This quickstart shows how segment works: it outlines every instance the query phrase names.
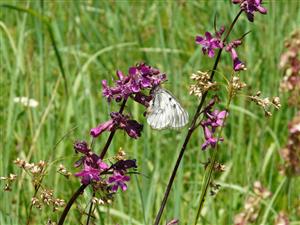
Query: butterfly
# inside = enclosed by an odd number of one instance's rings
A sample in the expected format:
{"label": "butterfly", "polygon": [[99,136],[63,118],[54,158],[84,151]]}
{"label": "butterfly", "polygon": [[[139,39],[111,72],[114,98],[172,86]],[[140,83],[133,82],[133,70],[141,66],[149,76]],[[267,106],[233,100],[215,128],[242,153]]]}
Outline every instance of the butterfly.
{"label": "butterfly", "polygon": [[161,130],[166,128],[170,128],[175,129],[181,128],[188,123],[188,114],[183,108],[173,95],[168,91],[159,86],[157,86],[151,91],[152,99],[149,103],[149,107],[147,109],[146,115],[147,119],[147,123],[154,129]]}

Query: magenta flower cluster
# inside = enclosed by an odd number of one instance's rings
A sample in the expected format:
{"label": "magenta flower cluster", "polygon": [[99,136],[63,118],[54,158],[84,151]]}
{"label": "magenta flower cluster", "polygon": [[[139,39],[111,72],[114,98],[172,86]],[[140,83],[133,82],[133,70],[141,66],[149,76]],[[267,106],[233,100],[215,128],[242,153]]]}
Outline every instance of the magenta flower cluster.
{"label": "magenta flower cluster", "polygon": [[108,169],[110,167],[105,163],[104,163],[98,155],[92,152],[88,145],[85,141],[79,141],[74,143],[74,148],[77,153],[79,152],[83,154],[85,156],[83,156],[75,163],[75,167],[83,166],[83,169],[79,172],[74,175],[80,177],[81,177],[81,182],[84,184],[88,184],[92,181],[100,181],[100,173]]}
{"label": "magenta flower cluster", "polygon": [[221,37],[225,30],[224,27],[220,27],[222,28],[217,32],[216,33],[214,37],[210,32],[206,32],[205,35],[205,37],[200,36],[196,36],[196,44],[202,45],[202,51],[205,56],[207,54],[210,58],[214,57],[215,53],[214,54],[214,49],[218,49],[223,48],[223,43],[221,39]]}
{"label": "magenta flower cluster", "polygon": [[120,160],[110,166],[109,166],[104,162],[101,159],[98,155],[92,152],[88,145],[85,141],[78,141],[74,143],[74,148],[77,153],[79,152],[83,154],[80,160],[75,163],[75,167],[83,166],[82,170],[74,175],[81,178],[81,183],[87,185],[93,182],[97,182],[102,181],[102,183],[106,183],[112,192],[116,192],[119,188],[124,192],[127,188],[126,182],[130,181],[130,176],[126,176],[127,170],[132,168],[137,169],[136,160]]}
{"label": "magenta flower cluster", "polygon": [[121,71],[117,71],[117,76],[119,79],[115,81],[115,87],[109,87],[106,80],[102,80],[103,92],[103,96],[107,98],[108,101],[115,100],[118,102],[122,100],[122,99],[126,99],[130,96],[135,97],[135,95],[141,92],[141,90],[150,89],[158,85],[162,82],[166,80],[166,74],[162,73],[157,69],[147,65],[145,63],[141,63],[137,65],[129,68],[128,75],[124,75]]}
{"label": "magenta flower cluster", "polygon": [[[230,53],[233,63],[233,67],[234,71],[239,71],[247,69],[245,65],[238,57],[238,55],[235,49],[242,44],[242,40],[236,40],[229,43],[225,43],[221,38],[226,28],[220,27],[222,28],[213,35],[209,32],[205,32],[205,36],[201,36],[197,35],[195,39],[196,44],[202,45],[202,51],[204,55],[208,55],[210,58],[214,57],[216,49],[221,49],[225,48],[226,51]],[[263,14],[267,14],[267,10],[261,6],[263,0],[233,0],[232,2],[235,4],[240,4],[241,9],[247,14],[249,21],[253,22],[254,18],[254,12],[258,11]]]}
{"label": "magenta flower cluster", "polygon": [[[137,167],[135,160],[120,160],[109,167],[102,159],[89,148],[87,143],[83,141],[74,143],[75,152],[84,154],[75,164],[76,167],[82,166],[82,170],[74,175],[80,177],[82,183],[87,185],[94,182],[103,182],[110,186],[112,192],[117,191],[119,187],[124,192],[127,188],[126,182],[130,181],[130,177],[126,175],[128,169]],[[130,67],[128,71],[128,75],[124,75],[120,70],[116,73],[118,78],[115,82],[115,86],[109,87],[106,80],[102,80],[103,92],[103,96],[109,101],[114,100],[118,102],[122,100],[127,100],[129,96],[135,101],[147,107],[152,98],[151,95],[148,96],[142,93],[143,90],[154,88],[162,82],[166,80],[166,75],[158,70],[144,63],[140,63],[133,67]],[[130,137],[136,139],[141,136],[143,125],[132,119],[127,115],[125,115],[120,112],[112,112],[110,115],[111,119],[98,125],[98,126],[90,130],[90,134],[94,139],[106,131],[110,132],[114,132],[118,129],[124,130]],[[107,177],[108,173],[110,175],[106,181],[103,176]]]}
{"label": "magenta flower cluster", "polygon": [[246,68],[244,63],[243,62],[239,60],[236,50],[235,49],[243,42],[240,40],[236,40],[231,42],[227,44],[221,39],[225,29],[224,27],[221,27],[219,31],[213,36],[211,33],[207,32],[205,33],[205,37],[200,36],[196,36],[196,44],[202,45],[202,51],[204,55],[209,55],[207,56],[213,58],[215,54],[214,50],[217,49],[221,49],[225,48],[226,51],[230,53],[232,58],[233,64],[233,69],[236,71],[244,70]]}
{"label": "magenta flower cluster", "polygon": [[111,132],[116,130],[117,129],[121,129],[125,130],[127,134],[131,137],[136,139],[141,136],[141,132],[143,128],[143,125],[138,123],[136,120],[132,120],[129,116],[121,114],[122,113],[117,112],[113,112],[110,114],[111,118],[111,119],[103,123],[102,123],[96,127],[91,129],[90,134],[94,137],[98,137],[101,133],[105,131],[109,131]]}
{"label": "magenta flower cluster", "polygon": [[245,12],[249,21],[252,22],[254,21],[254,13],[256,12],[260,12],[261,14],[265,14],[267,13],[267,9],[263,7],[262,6],[262,0],[233,0],[231,1],[235,4],[240,4],[240,6],[241,10]]}
{"label": "magenta flower cluster", "polygon": [[205,141],[203,145],[202,146],[202,150],[206,150],[207,146],[211,146],[211,148],[215,148],[217,144],[218,141],[223,141],[223,138],[219,137],[221,138],[215,137],[213,136],[216,131],[217,128],[223,126],[224,124],[224,120],[228,114],[229,113],[225,110],[221,111],[217,110],[212,110],[213,107],[217,100],[216,96],[209,102],[208,106],[203,111],[205,118],[206,119],[201,121],[201,125],[204,131]]}

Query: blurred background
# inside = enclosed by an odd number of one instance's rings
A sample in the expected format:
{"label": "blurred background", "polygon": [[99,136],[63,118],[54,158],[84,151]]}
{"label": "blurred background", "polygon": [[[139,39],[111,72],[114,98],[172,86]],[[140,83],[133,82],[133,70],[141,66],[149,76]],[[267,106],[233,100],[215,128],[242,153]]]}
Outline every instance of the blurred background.
{"label": "blurred background", "polygon": [[[75,140],[91,140],[88,130],[110,118],[109,113],[120,108],[116,102],[108,104],[101,94],[101,80],[106,79],[111,85],[117,69],[126,73],[129,67],[143,61],[165,72],[168,76],[168,82],[163,86],[175,95],[191,116],[198,105],[196,97],[189,95],[190,75],[196,71],[212,69],[214,60],[202,55],[201,48],[194,41],[196,35],[202,35],[207,31],[213,32],[214,17],[218,27],[223,25],[227,28],[240,9],[228,0],[206,0],[150,1],[142,0],[62,1],[15,1],[1,0],[0,16],[1,76],[1,133],[0,176],[6,176],[13,172],[19,176],[10,193],[1,191],[0,224],[25,224],[34,190],[30,177],[25,175],[13,162],[16,158],[26,159],[29,163],[44,160],[49,164],[48,173],[44,180],[44,185],[54,190],[55,196],[68,200],[81,183],[74,175],[67,179],[56,172],[60,163],[73,173],[77,172],[73,165],[79,156],[74,153],[73,144]],[[296,108],[287,105],[288,94],[278,91],[284,72],[279,69],[280,55],[285,51],[284,40],[300,26],[300,1],[268,0],[263,5],[269,10],[267,15],[256,14],[254,23],[250,23],[245,15],[241,16],[230,37],[235,40],[250,30],[243,45],[238,48],[239,58],[247,64],[247,71],[241,73],[241,79],[247,83],[246,94],[261,91],[263,96],[280,96],[283,107],[270,118],[265,118],[263,110],[241,95],[237,96],[232,103],[224,135],[225,140],[220,147],[219,161],[226,165],[226,172],[216,175],[214,182],[221,185],[219,192],[214,196],[208,195],[199,224],[233,224],[235,216],[244,211],[245,203],[250,195],[254,195],[253,188],[254,181],[260,181],[263,186],[274,194],[270,197],[262,200],[255,224],[273,224],[281,211],[295,224],[300,224],[300,186],[299,177],[282,175],[280,168],[284,161],[280,154],[288,139],[288,123],[296,113]],[[108,151],[107,159],[116,154],[120,147],[126,151],[128,158],[136,158],[140,175],[133,176],[126,192],[118,192],[112,205],[96,207],[94,224],[152,224],[161,202],[167,183],[187,130],[151,130],[142,114],[146,110],[132,101],[124,110],[144,125],[142,137],[137,140],[129,139],[123,131],[118,131]],[[207,162],[210,152],[202,152],[203,133],[200,129],[194,133],[178,172],[161,223],[177,218],[183,224],[192,224],[196,215],[204,167],[203,163]],[[88,188],[73,207],[65,224],[85,224],[86,216],[82,213],[88,206],[92,192]],[[46,224],[47,220],[57,221],[62,211],[52,212],[51,208],[44,207],[40,210],[33,209],[32,224]],[[229,54],[223,54],[216,79],[222,81],[221,74],[230,77],[232,63]],[[95,141],[95,151],[100,152],[109,134],[105,133]],[[15,97],[27,97],[36,101],[39,105],[25,106]],[[223,109],[226,101],[226,92],[224,88],[219,91],[222,102],[218,107]]]}

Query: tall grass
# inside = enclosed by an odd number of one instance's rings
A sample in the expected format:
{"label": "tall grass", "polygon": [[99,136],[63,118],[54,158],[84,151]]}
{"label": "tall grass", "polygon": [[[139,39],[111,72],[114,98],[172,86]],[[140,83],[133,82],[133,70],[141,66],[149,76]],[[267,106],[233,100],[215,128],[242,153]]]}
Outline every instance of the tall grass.
{"label": "tall grass", "polygon": [[[238,9],[227,1],[99,1],[95,2],[43,1],[1,1],[1,3],[28,9],[37,14],[50,18],[48,24],[32,14],[5,7],[0,7],[1,85],[1,137],[0,176],[13,173],[23,176],[11,162],[18,157],[37,162],[42,159],[52,163],[45,183],[54,189],[56,195],[67,200],[79,186],[79,180],[74,177],[67,180],[56,172],[57,166],[61,163],[74,172],[73,164],[76,159],[72,145],[75,139],[89,139],[89,128],[109,118],[109,112],[118,106],[107,104],[101,96],[101,79],[113,80],[116,68],[125,71],[129,66],[143,60],[168,74],[168,81],[165,86],[176,95],[191,115],[195,104],[195,98],[188,95],[189,75],[198,70],[210,69],[212,62],[200,56],[200,48],[194,45],[194,36],[211,28],[216,13],[218,25],[230,23]],[[204,209],[205,218],[200,224],[232,224],[234,215],[240,212],[254,181],[259,180],[275,194],[272,200],[266,202],[260,223],[272,224],[275,216],[281,209],[289,213],[291,221],[297,221],[295,198],[299,199],[300,187],[299,179],[293,179],[288,182],[278,172],[278,166],[282,162],[278,151],[284,145],[287,135],[287,124],[295,110],[288,108],[283,96],[283,108],[267,121],[256,106],[248,104],[246,99],[240,98],[234,102],[225,132],[226,140],[220,152],[220,158],[228,167],[227,172],[216,179],[223,186],[215,198],[209,197]],[[127,192],[116,195],[116,201],[109,207],[98,207],[96,215],[98,224],[151,224],[159,207],[170,172],[175,162],[185,131],[153,131],[146,124],[140,141],[130,141],[121,131],[117,133],[108,153],[111,157],[121,147],[133,158],[137,159],[139,170],[143,175],[133,179]],[[283,49],[283,41],[300,23],[300,0],[285,1],[275,0],[266,2],[265,6],[269,10],[267,15],[255,17],[255,25],[240,22],[232,36],[252,30],[246,41],[241,59],[247,58],[248,71],[242,77],[249,85],[248,90],[260,90],[267,95],[277,95],[281,72],[278,68],[279,56]],[[199,149],[202,143],[202,131],[197,131],[190,142],[188,150],[180,167],[162,221],[179,218],[182,224],[192,224],[196,212],[202,177],[204,173],[203,163],[209,155]],[[11,193],[1,192],[0,224],[25,224],[31,198],[34,191],[29,179],[24,175],[23,185],[15,185]],[[78,201],[78,207],[73,209],[67,220],[69,224],[77,224],[82,217],[80,211],[87,207],[92,193],[88,191]],[[33,211],[33,224],[45,224],[48,219],[57,220],[60,214],[45,209]],[[40,102],[38,108],[27,108],[12,101],[17,96],[27,96]],[[133,102],[125,110],[145,122],[145,118],[141,117],[143,109]],[[108,137],[104,135],[96,141],[96,149],[101,149]],[[223,57],[222,61],[229,62],[230,58]]]}

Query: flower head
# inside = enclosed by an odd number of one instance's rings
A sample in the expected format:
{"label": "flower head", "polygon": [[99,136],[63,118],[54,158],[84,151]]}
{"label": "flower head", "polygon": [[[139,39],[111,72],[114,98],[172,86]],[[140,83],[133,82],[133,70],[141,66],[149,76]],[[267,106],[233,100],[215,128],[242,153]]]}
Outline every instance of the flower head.
{"label": "flower head", "polygon": [[206,32],[205,35],[205,37],[201,36],[196,36],[196,40],[195,38],[196,44],[202,45],[202,51],[205,56],[207,54],[210,58],[214,57],[214,49],[218,49],[223,48],[223,43],[221,39],[221,37],[224,31],[224,27],[221,27],[220,31],[216,32],[214,38],[210,32]]}
{"label": "flower head", "polygon": [[100,173],[99,169],[96,169],[92,167],[87,165],[88,164],[84,164],[84,169],[74,175],[81,178],[81,183],[84,184],[88,184],[92,181],[99,181],[100,179]]}
{"label": "flower head", "polygon": [[217,83],[210,80],[210,76],[208,72],[204,72],[198,71],[196,72],[198,73],[192,74],[191,79],[195,81],[195,84],[192,84],[190,87],[190,95],[192,95],[192,94],[200,98],[204,95],[203,94],[209,90],[214,90],[216,86]]}
{"label": "flower head", "polygon": [[231,1],[235,4],[240,4],[240,8],[245,12],[249,21],[252,22],[254,21],[254,13],[256,12],[260,12],[261,14],[265,14],[267,13],[267,9],[263,7],[262,6],[262,0],[233,0]]}
{"label": "flower head", "polygon": [[84,184],[88,184],[92,181],[99,181],[100,179],[100,173],[103,171],[108,169],[110,167],[105,163],[104,163],[98,155],[94,153],[87,147],[87,143],[84,141],[79,141],[75,142],[74,147],[76,151],[81,153],[85,155],[79,159],[75,164],[75,167],[80,167],[78,166],[83,165],[83,169],[79,172],[74,175],[81,178],[81,182]]}
{"label": "flower head", "polygon": [[103,91],[102,91],[104,98],[105,96],[109,102],[113,99],[117,101],[121,101],[122,99],[126,99],[130,96],[132,96],[141,92],[141,90],[153,88],[161,83],[166,80],[166,74],[162,73],[157,69],[147,65],[145,63],[141,63],[133,67],[130,67],[127,76],[122,73],[121,71],[117,71],[116,75],[119,79],[115,81],[115,87],[109,87],[106,80],[103,80],[102,83]]}
{"label": "flower head", "polygon": [[128,169],[133,168],[137,168],[136,160],[134,159],[132,160],[120,160],[115,163],[111,166],[114,170],[119,171],[126,171]]}
{"label": "flower head", "polygon": [[118,189],[119,187],[122,191],[126,191],[127,190],[127,186],[125,182],[127,182],[131,179],[130,178],[129,176],[126,176],[119,172],[114,172],[113,176],[109,177],[108,182],[108,183],[112,184],[112,186],[111,190],[114,192],[116,192]]}
{"label": "flower head", "polygon": [[141,136],[141,133],[143,126],[136,121],[134,120],[130,120],[128,116],[122,114],[117,112],[112,112],[110,116],[111,116],[111,120],[105,122],[101,124],[96,127],[91,129],[90,134],[94,137],[98,137],[102,132],[106,131],[110,131],[110,132],[114,131],[119,128],[125,130],[127,134],[131,137],[136,139],[137,138]]}
{"label": "flower head", "polygon": [[241,40],[234,40],[226,45],[225,49],[226,51],[231,53],[231,55],[233,63],[233,68],[235,71],[246,70],[246,68],[245,64],[241,61],[239,59],[237,53],[235,49],[236,48],[243,43],[242,42]]}
{"label": "flower head", "polygon": [[206,119],[201,122],[201,125],[204,131],[205,142],[202,146],[202,150],[205,150],[209,145],[213,148],[215,148],[218,142],[218,141],[222,141],[225,139],[221,138],[217,138],[213,136],[217,128],[221,126],[224,126],[224,121],[228,114],[229,113],[225,110],[221,111],[217,110],[213,110],[212,108],[217,100],[217,97],[214,97],[209,103],[204,110],[204,115]]}

